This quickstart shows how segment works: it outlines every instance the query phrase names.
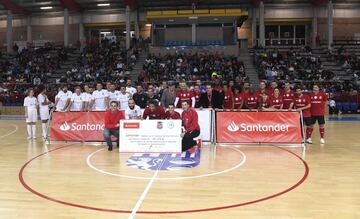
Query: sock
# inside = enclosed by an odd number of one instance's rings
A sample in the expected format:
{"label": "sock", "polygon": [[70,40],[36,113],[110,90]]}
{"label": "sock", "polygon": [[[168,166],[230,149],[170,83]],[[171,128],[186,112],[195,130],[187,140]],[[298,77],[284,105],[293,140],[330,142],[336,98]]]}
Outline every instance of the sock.
{"label": "sock", "polygon": [[313,127],[306,127],[306,139],[311,138],[312,133],[313,131]]}
{"label": "sock", "polygon": [[33,136],[32,135],[32,125],[27,125],[28,138],[29,137]]}
{"label": "sock", "polygon": [[42,123],[42,133],[44,134],[42,134],[45,139],[46,136],[46,127],[47,129],[46,123]]}
{"label": "sock", "polygon": [[319,130],[321,139],[322,138],[324,138],[325,130],[325,128],[324,127],[320,127]]}
{"label": "sock", "polygon": [[32,136],[33,138],[36,137],[36,125],[32,125]]}

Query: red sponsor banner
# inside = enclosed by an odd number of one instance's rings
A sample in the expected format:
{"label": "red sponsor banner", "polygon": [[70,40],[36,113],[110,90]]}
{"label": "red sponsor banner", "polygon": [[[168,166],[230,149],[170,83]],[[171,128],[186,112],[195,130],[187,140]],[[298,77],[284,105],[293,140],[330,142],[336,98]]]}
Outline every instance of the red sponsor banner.
{"label": "red sponsor banner", "polygon": [[257,143],[261,142],[268,143],[302,143],[302,134],[300,120],[300,114],[297,112],[230,112],[222,111],[216,113],[216,140],[220,143]]}
{"label": "red sponsor banner", "polygon": [[126,129],[138,129],[140,128],[140,124],[139,122],[133,123],[135,122],[126,122],[123,124],[123,128]]}
{"label": "red sponsor banner", "polygon": [[50,136],[50,140],[55,141],[104,141],[103,134],[104,125],[105,121],[105,112],[54,112],[52,115],[51,131]]}

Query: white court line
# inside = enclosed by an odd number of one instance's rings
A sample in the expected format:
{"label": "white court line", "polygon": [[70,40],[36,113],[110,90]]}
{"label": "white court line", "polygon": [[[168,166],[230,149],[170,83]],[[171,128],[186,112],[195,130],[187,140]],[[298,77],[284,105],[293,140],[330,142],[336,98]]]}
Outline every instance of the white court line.
{"label": "white court line", "polygon": [[[228,147],[231,149],[236,151],[241,154],[243,159],[236,165],[230,168],[226,169],[222,171],[206,174],[203,174],[194,176],[174,177],[168,177],[156,178],[156,180],[176,180],[191,179],[207,177],[223,174],[229,172],[238,168],[243,165],[246,161],[246,156],[243,152],[238,149],[234,147]],[[119,177],[131,179],[149,180],[152,177],[141,177],[118,174],[109,172],[99,169],[92,164],[91,162],[91,158],[97,153],[102,150],[106,150],[103,148],[98,150],[97,150],[89,155],[88,156],[86,160],[87,165],[92,169],[103,174]]]}
{"label": "white court line", "polygon": [[9,124],[14,127],[15,127],[15,129],[9,133],[8,133],[4,135],[0,136],[0,138],[3,138],[13,134],[18,131],[18,126],[14,124]]}
{"label": "white court line", "polygon": [[151,187],[157,176],[159,172],[166,160],[168,155],[165,155],[165,156],[161,164],[155,172],[151,179],[144,190],[137,202],[131,213],[128,218],[128,219],[132,219],[136,217],[135,216],[141,205],[145,199],[146,196]]}

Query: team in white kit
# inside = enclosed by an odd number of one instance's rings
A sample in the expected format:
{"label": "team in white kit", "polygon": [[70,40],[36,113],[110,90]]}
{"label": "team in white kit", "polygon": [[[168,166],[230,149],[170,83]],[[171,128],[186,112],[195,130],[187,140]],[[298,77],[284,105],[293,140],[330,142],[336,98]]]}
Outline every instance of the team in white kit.
{"label": "team in white kit", "polygon": [[[74,93],[69,90],[68,89],[67,85],[63,85],[55,97],[55,103],[52,103],[48,98],[46,94],[46,90],[44,86],[39,86],[39,93],[36,99],[34,95],[34,89],[28,89],[28,96],[24,99],[25,117],[27,125],[28,139],[36,139],[36,123],[38,120],[38,112],[39,112],[42,125],[42,136],[45,140],[47,136],[47,125],[50,118],[50,108],[54,106],[54,110],[58,112],[69,112],[106,111],[108,108],[110,102],[114,101],[118,102],[119,109],[125,111],[125,115],[127,115],[127,119],[141,118],[140,108],[131,101],[132,96],[136,91],[136,89],[130,86],[120,85],[120,91],[116,90],[115,84],[110,83],[107,87],[107,89],[103,89],[102,83],[96,83],[96,90],[92,92],[91,88],[87,85],[84,85],[84,93],[80,86],[75,86]],[[128,105],[130,100],[130,106]]]}

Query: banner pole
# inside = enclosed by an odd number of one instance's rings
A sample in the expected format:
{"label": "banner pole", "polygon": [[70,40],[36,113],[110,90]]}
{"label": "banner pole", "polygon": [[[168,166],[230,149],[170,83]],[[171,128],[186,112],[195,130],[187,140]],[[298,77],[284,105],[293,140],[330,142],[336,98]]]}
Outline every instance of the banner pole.
{"label": "banner pole", "polygon": [[212,144],[215,145],[216,145],[217,142],[215,141],[217,141],[216,136],[217,132],[216,127],[216,110],[212,110],[212,124],[211,122],[212,126]]}
{"label": "banner pole", "polygon": [[54,111],[54,109],[51,109],[50,112],[49,119],[47,123],[46,132],[45,142],[49,142],[49,140],[48,135],[51,122],[52,118],[52,115]]}
{"label": "banner pole", "polygon": [[306,139],[305,132],[305,128],[304,124],[303,115],[302,111],[298,112],[300,113],[300,117],[302,129],[302,138],[303,142],[302,143],[304,146],[305,148],[305,139],[306,141],[305,137]]}

